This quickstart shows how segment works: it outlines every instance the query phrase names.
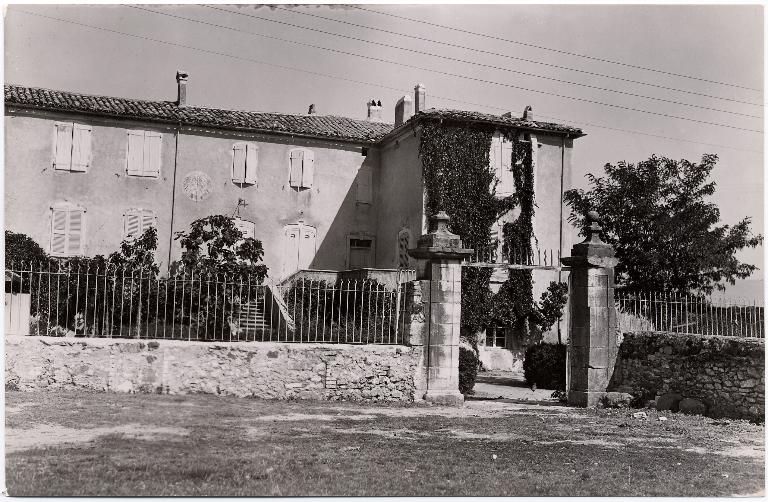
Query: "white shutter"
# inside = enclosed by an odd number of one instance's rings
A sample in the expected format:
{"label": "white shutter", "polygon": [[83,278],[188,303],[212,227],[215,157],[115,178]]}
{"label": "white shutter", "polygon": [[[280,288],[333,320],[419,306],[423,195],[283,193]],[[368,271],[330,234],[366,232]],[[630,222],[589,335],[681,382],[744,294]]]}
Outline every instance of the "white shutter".
{"label": "white shutter", "polygon": [[302,164],[302,179],[301,186],[304,188],[311,188],[313,184],[314,176],[314,152],[305,149]]}
{"label": "white shutter", "polygon": [[284,275],[287,276],[298,270],[299,266],[299,228],[295,225],[290,225],[285,228],[285,234]]}
{"label": "white shutter", "polygon": [[51,255],[66,255],[67,225],[67,215],[68,211],[65,209],[52,208],[52,214],[51,237]]}
{"label": "white shutter", "polygon": [[160,173],[161,155],[162,134],[154,131],[145,131],[144,152],[143,175],[145,176],[158,177]]}
{"label": "white shutter", "polygon": [[134,238],[138,236],[141,229],[141,220],[139,212],[134,210],[130,210],[124,214],[124,239],[129,240]]}
{"label": "white shutter", "polygon": [[255,238],[255,225],[253,222],[242,220],[238,218],[238,219],[233,220],[234,225],[242,234],[242,239],[251,238]]}
{"label": "white shutter", "polygon": [[143,175],[144,149],[144,143],[145,139],[143,131],[127,130],[128,136],[127,159],[127,171],[128,175],[139,176]]}
{"label": "white shutter", "polygon": [[316,229],[312,227],[302,226],[300,228],[299,256],[298,263],[300,269],[309,269],[316,253]]}
{"label": "white shutter", "polygon": [[503,138],[501,144],[501,169],[509,171],[512,169],[512,161],[511,161],[513,150],[513,143],[505,138]]}
{"label": "white shutter", "polygon": [[70,209],[68,213],[67,252],[70,255],[77,255],[82,254],[84,227],[84,211],[77,209]]}
{"label": "white shutter", "polygon": [[357,184],[357,202],[372,204],[372,172],[371,168],[366,166],[367,167],[361,167],[358,173]]}
{"label": "white shutter", "polygon": [[238,143],[233,146],[232,181],[236,183],[244,183],[246,178],[246,153],[247,155],[246,145],[242,143]]}
{"label": "white shutter", "polygon": [[495,173],[498,178],[498,175],[501,164],[501,158],[502,140],[500,135],[497,132],[492,138],[489,159],[489,170],[494,173]]}
{"label": "white shutter", "polygon": [[259,149],[257,145],[249,143],[246,146],[245,178],[244,179],[245,183],[256,184],[258,181],[258,163]]}
{"label": "white shutter", "polygon": [[291,150],[289,158],[289,183],[291,187],[300,187],[302,178],[302,166],[304,154],[304,150]]}
{"label": "white shutter", "polygon": [[54,168],[58,170],[71,170],[72,152],[73,123],[55,123],[55,139],[54,162]]}
{"label": "white shutter", "polygon": [[150,210],[143,210],[141,213],[141,232],[141,236],[147,229],[151,228],[156,227],[156,216],[154,212]]}
{"label": "white shutter", "polygon": [[71,171],[86,171],[90,164],[91,156],[91,126],[79,124],[74,124],[73,129]]}

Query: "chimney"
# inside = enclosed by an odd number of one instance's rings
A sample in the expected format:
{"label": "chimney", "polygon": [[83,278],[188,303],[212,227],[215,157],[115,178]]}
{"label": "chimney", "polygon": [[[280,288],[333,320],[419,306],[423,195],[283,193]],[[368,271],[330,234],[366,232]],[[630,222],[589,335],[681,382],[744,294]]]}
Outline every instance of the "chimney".
{"label": "chimney", "polygon": [[413,116],[413,101],[409,95],[405,95],[398,100],[395,109],[395,127],[399,126],[406,122],[409,118]]}
{"label": "chimney", "polygon": [[534,117],[532,107],[529,105],[525,107],[523,114],[523,120],[530,121],[534,121]]}
{"label": "chimney", "polygon": [[178,86],[178,91],[177,106],[186,106],[187,89],[188,73],[182,70],[178,70],[176,74],[176,78]]}
{"label": "chimney", "polygon": [[426,99],[425,86],[419,82],[414,89],[415,93],[415,104],[414,113],[418,113],[426,109]]}
{"label": "chimney", "polygon": [[309,116],[310,115],[318,113],[317,112],[315,105],[316,104],[310,104],[308,111]]}
{"label": "chimney", "polygon": [[367,110],[368,108],[367,116],[367,120],[375,122],[379,122],[383,121],[382,112],[382,108],[381,101],[377,101],[373,99],[367,103]]}

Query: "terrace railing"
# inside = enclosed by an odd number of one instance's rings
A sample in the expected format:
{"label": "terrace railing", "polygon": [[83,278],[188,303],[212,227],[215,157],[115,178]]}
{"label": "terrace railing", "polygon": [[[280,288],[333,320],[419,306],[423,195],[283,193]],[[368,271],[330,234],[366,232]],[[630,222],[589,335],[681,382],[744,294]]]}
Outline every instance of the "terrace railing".
{"label": "terrace railing", "polygon": [[475,252],[465,261],[464,266],[477,266],[514,268],[525,269],[560,269],[560,250],[550,249],[518,249],[512,248],[508,249],[498,243],[485,246],[466,246],[472,248]]}
{"label": "terrace railing", "polygon": [[[331,283],[302,279],[279,286],[260,283],[256,277],[206,273],[192,270],[163,277],[149,269],[52,262],[43,264],[26,264],[13,266],[8,270],[19,276],[6,295],[23,296],[29,304],[29,334],[38,335],[212,341],[259,341],[325,343],[402,344],[404,298],[401,281],[394,289],[372,280],[344,280]],[[6,309],[6,315],[15,315],[11,309]]]}
{"label": "terrace railing", "polygon": [[619,327],[625,331],[663,331],[667,332],[764,338],[764,306],[758,302],[735,299],[714,299],[702,296],[682,295],[671,293],[647,292],[633,293],[617,290],[615,294],[616,305],[620,312]]}

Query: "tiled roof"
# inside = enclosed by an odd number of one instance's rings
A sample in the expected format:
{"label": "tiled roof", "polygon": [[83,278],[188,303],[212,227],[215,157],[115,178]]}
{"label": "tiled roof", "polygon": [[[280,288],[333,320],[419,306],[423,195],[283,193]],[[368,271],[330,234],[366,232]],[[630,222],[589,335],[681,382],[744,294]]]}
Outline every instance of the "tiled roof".
{"label": "tiled roof", "polygon": [[130,119],[146,120],[186,125],[285,134],[343,140],[364,143],[375,143],[393,129],[393,125],[389,124],[319,114],[299,115],[228,110],[187,106],[179,107],[174,102],[142,100],[90,95],[61,91],[12,85],[4,85],[5,105],[19,105],[49,110],[77,112]]}
{"label": "tiled roof", "polygon": [[527,130],[539,131],[560,134],[558,135],[566,134],[571,137],[577,138],[586,135],[580,128],[573,127],[549,122],[526,120],[519,117],[513,117],[481,113],[481,112],[432,108],[418,113],[411,118],[409,122],[421,120],[441,120],[463,122],[483,122],[500,126],[509,126]]}
{"label": "tiled roof", "polygon": [[[143,100],[91,95],[8,84],[4,87],[5,105],[15,105],[55,111],[77,112],[119,118],[145,120],[193,126],[283,134],[351,141],[359,143],[376,144],[395,130],[391,124],[320,114],[304,115],[228,110],[188,106],[179,107],[175,102]],[[532,121],[477,112],[456,110],[428,109],[413,116],[406,124],[432,119],[466,122],[479,122],[579,137],[584,135],[581,129],[548,122]]]}

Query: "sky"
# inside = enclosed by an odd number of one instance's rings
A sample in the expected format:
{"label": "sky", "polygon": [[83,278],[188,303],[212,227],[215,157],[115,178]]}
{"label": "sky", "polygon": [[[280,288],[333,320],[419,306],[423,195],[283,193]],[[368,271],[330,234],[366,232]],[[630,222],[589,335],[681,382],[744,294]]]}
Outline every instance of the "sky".
{"label": "sky", "polygon": [[[382,100],[386,121],[394,121],[394,103],[418,83],[426,85],[428,107],[465,109],[518,115],[531,104],[536,119],[580,126],[588,135],[575,141],[573,186],[586,188],[586,172],[600,174],[605,163],[642,161],[653,155],[698,161],[704,153],[716,153],[720,160],[712,175],[718,187],[714,200],[726,225],[751,216],[754,230],[763,232],[763,7],[726,5],[360,5],[364,9],[337,5],[265,6],[216,4],[171,6],[9,5],[5,13],[5,82],[86,93],[148,99],[174,100],[176,96],[176,69],[189,72],[188,104],[200,106],[302,114],[314,103],[319,113],[365,118],[367,100]],[[743,251],[739,258],[763,268],[763,249]],[[762,270],[752,277],[763,279]]]}

